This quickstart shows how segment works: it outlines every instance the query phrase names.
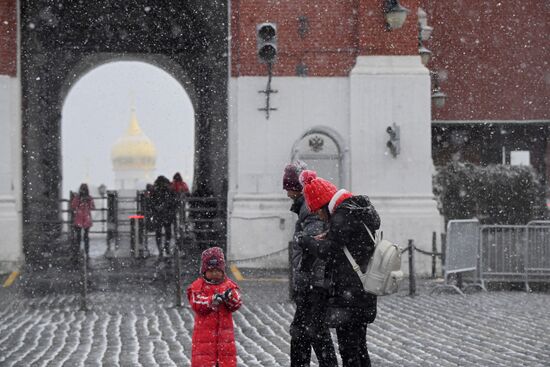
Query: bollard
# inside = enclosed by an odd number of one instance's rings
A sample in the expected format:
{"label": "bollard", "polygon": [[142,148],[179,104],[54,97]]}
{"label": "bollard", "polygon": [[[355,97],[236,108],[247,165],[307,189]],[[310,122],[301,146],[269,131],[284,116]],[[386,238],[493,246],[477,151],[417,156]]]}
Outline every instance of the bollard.
{"label": "bollard", "polygon": [[433,280],[436,276],[436,258],[437,248],[436,239],[437,235],[436,232],[433,232],[432,235],[432,278]]}
{"label": "bollard", "polygon": [[441,264],[442,270],[444,269],[446,262],[446,233],[441,233]]}
{"label": "bollard", "polygon": [[415,249],[414,242],[411,238],[408,240],[408,244],[409,272],[409,294],[412,298],[413,297],[415,296],[416,288],[415,273],[414,260],[414,254],[416,250]]}
{"label": "bollard", "polygon": [[149,256],[148,249],[146,245],[144,240],[145,236],[145,227],[144,216],[141,216],[137,218],[138,222],[138,256],[143,259]]}
{"label": "bollard", "polygon": [[130,256],[133,258],[135,254],[136,240],[136,219],[132,217],[130,217]]}
{"label": "bollard", "polygon": [[293,243],[291,240],[288,245],[289,263],[289,272],[288,276],[289,280],[289,300],[293,300],[294,296],[293,279],[294,277],[293,270],[294,272],[292,259],[293,253]]}
{"label": "bollard", "polygon": [[82,282],[81,291],[80,309],[85,312],[87,309],[87,257],[86,253],[84,249],[80,249],[80,257],[82,262],[81,269],[82,273],[81,276],[81,284]]}
{"label": "bollard", "polygon": [[175,268],[174,272],[175,274],[176,296],[176,307],[182,307],[183,302],[182,298],[183,280],[181,276],[181,265],[180,248],[180,244],[181,243],[177,242],[174,251],[174,262]]}

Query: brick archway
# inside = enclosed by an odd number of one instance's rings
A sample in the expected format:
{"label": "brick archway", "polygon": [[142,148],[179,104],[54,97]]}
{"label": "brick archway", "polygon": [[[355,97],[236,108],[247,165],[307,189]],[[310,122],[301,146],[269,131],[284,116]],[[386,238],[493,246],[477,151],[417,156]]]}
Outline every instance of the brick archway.
{"label": "brick archway", "polygon": [[32,262],[41,256],[42,247],[55,241],[60,230],[57,224],[49,223],[48,219],[58,217],[62,175],[61,158],[61,112],[65,96],[71,85],[88,70],[113,58],[139,60],[157,65],[171,73],[188,91],[195,108],[195,190],[198,195],[226,196],[227,186],[227,25],[227,3],[219,2],[206,5],[200,0],[180,2],[166,6],[157,6],[145,0],[137,0],[130,3],[113,0],[80,3],[67,1],[54,4],[46,0],[21,0],[21,71],[22,93],[23,234],[24,251],[27,261]]}

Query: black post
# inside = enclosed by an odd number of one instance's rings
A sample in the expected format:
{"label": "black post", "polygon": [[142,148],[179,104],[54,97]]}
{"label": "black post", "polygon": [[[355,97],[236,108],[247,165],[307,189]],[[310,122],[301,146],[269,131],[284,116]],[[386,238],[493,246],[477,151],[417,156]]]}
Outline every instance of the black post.
{"label": "black post", "polygon": [[291,240],[288,245],[289,263],[289,271],[288,275],[289,281],[289,300],[293,300],[294,296],[293,279],[294,276],[293,271],[292,254],[293,256],[293,243]]}
{"label": "black post", "polygon": [[146,258],[148,255],[145,251],[144,239],[145,235],[145,227],[144,218],[145,217],[141,216],[138,219],[138,246],[139,250],[138,254],[140,258]]}
{"label": "black post", "polygon": [[409,268],[409,295],[412,297],[416,296],[415,295],[416,289],[415,272],[414,259],[415,247],[413,239],[409,239],[408,242],[408,246]]}
{"label": "black post", "polygon": [[130,218],[130,252],[132,259],[135,255],[136,237],[136,221],[134,217]]}
{"label": "black post", "polygon": [[174,271],[176,291],[176,307],[181,307],[183,303],[182,297],[183,281],[181,274],[181,262],[180,251],[181,241],[183,241],[183,238],[180,238],[180,240],[176,241],[176,245],[174,251],[174,264],[175,268]]}
{"label": "black post", "polygon": [[433,280],[436,276],[436,256],[437,248],[436,239],[437,235],[436,232],[433,232],[432,235],[432,278]]}
{"label": "black post", "polygon": [[68,232],[69,236],[68,236],[70,243],[71,262],[76,265],[76,260],[79,255],[79,245],[81,244],[76,245],[75,240],[74,217],[74,212],[72,208],[72,201],[75,196],[74,192],[70,191],[69,196],[68,224]]}
{"label": "black post", "polygon": [[446,263],[446,233],[441,233],[441,265],[442,269],[443,269]]}
{"label": "black post", "polygon": [[83,312],[87,310],[87,257],[86,253],[83,248],[82,250],[80,247],[80,243],[79,245],[80,257],[82,263],[81,266],[81,272],[82,270],[81,277],[81,293],[80,308]]}

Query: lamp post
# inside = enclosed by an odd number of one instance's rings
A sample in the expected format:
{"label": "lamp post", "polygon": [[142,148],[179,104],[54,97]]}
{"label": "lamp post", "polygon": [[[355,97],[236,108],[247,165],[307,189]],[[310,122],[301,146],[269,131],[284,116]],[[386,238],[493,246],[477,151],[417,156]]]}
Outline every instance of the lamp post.
{"label": "lamp post", "polygon": [[386,24],[386,29],[391,30],[398,29],[402,27],[405,21],[407,16],[410,11],[406,8],[400,5],[399,0],[385,0],[383,10],[385,16]]}
{"label": "lamp post", "polygon": [[443,91],[442,93],[439,83],[439,76],[436,72],[430,71],[430,75],[432,80],[433,80],[432,93],[431,95],[432,101],[436,108],[442,108],[445,104],[447,95]]}
{"label": "lamp post", "polygon": [[419,49],[418,49],[422,64],[426,66],[431,57],[432,53],[430,50],[423,45],[423,41],[428,40],[431,35],[433,28],[427,25],[427,14],[420,7],[417,12],[418,16],[418,45]]}

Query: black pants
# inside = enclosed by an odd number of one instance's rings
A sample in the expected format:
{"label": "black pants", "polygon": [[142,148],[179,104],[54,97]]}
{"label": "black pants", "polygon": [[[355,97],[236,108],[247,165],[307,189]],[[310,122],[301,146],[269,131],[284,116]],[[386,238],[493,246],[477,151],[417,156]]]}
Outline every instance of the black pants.
{"label": "black pants", "polygon": [[296,294],[296,312],[290,327],[291,340],[290,345],[290,350],[291,367],[295,367],[310,366],[311,354],[311,348],[315,351],[319,363],[319,367],[334,367],[338,365],[336,356],[333,344],[329,330],[325,323],[326,298],[326,294],[324,290],[314,290]]}
{"label": "black pants", "polygon": [[164,250],[168,256],[169,252],[169,249],[171,237],[171,223],[169,222],[167,223],[161,224],[157,224],[155,228],[155,234],[156,242],[158,249],[159,252],[159,256],[161,256],[163,251],[163,247],[161,246],[162,238],[162,229],[164,228],[165,235],[164,242]]}
{"label": "black pants", "polygon": [[89,255],[89,228],[83,228],[76,226],[74,226],[75,240],[75,250],[78,251],[82,238],[82,232],[84,233],[83,237],[84,241],[85,251],[87,258]]}
{"label": "black pants", "polygon": [[343,364],[343,367],[370,367],[371,365],[366,343],[367,323],[360,318],[358,318],[335,329],[336,331],[339,345],[339,349]]}

